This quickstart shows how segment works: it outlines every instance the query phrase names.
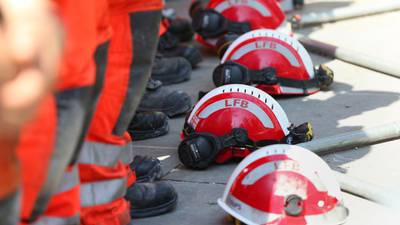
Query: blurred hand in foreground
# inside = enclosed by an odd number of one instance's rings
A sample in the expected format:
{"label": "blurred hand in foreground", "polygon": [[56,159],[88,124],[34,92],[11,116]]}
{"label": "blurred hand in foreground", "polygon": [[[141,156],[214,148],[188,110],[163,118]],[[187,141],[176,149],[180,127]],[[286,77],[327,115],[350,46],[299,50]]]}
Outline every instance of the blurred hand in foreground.
{"label": "blurred hand in foreground", "polygon": [[0,10],[1,14],[0,31],[0,134],[9,133],[17,129],[32,117],[41,99],[51,91],[51,86],[56,76],[58,63],[62,49],[60,27],[51,10],[50,2],[46,0],[0,0]]}

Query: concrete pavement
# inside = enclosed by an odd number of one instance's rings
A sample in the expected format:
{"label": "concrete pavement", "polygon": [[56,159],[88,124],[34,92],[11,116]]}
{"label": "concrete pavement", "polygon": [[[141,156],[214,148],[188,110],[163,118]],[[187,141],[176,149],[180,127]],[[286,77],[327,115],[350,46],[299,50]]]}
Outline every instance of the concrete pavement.
{"label": "concrete pavement", "polygon": [[[337,60],[311,55],[315,64],[325,63],[335,71],[335,83],[330,91],[318,93],[309,97],[282,98],[278,99],[291,121],[297,125],[308,120],[312,123],[316,138],[396,121],[400,119],[400,79],[395,78],[362,68]],[[170,119],[170,132],[166,136],[150,140],[134,142],[133,146],[137,154],[144,154],[160,157],[165,173],[164,179],[170,181],[176,188],[179,194],[179,201],[177,209],[172,213],[156,217],[136,220],[131,224],[144,225],[223,225],[228,224],[223,218],[227,215],[216,203],[218,197],[222,196],[224,185],[237,164],[233,163],[222,165],[214,166],[205,171],[196,171],[188,170],[181,166],[177,157],[177,146],[180,140],[179,136],[185,118]],[[400,63],[400,29],[396,21],[400,21],[400,11],[390,13],[327,24],[323,26],[304,29],[299,32],[318,40],[350,48],[385,59],[387,58]],[[329,155],[323,157],[333,169],[369,182],[392,188],[400,187],[400,154],[399,150],[400,141],[391,142]],[[350,210],[351,216],[345,225],[400,224],[399,220],[393,220],[396,213],[384,207],[345,193],[345,204]],[[211,78],[212,71],[218,63],[217,58],[206,52],[204,60],[193,72],[192,79],[188,82],[170,87],[183,90],[190,94],[195,103],[197,99],[197,92],[201,90],[207,91],[214,88]],[[304,12],[350,6],[379,0],[338,1],[310,0],[305,7]],[[191,1],[175,0],[166,4],[177,9],[179,15],[187,16],[187,8]]]}

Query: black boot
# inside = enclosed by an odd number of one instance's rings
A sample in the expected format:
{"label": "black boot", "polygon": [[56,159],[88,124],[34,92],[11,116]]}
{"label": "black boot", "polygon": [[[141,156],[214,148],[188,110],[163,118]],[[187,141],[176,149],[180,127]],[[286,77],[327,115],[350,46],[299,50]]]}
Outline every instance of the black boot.
{"label": "black boot", "polygon": [[193,68],[197,66],[202,60],[202,56],[200,52],[197,48],[190,46],[184,45],[179,43],[179,39],[173,34],[169,32],[167,32],[161,36],[159,41],[158,48],[158,52],[162,54],[163,56],[168,58],[173,57],[182,57],[189,61],[191,65]]}
{"label": "black boot", "polygon": [[151,76],[153,79],[161,81],[165,85],[183,82],[190,79],[191,71],[192,73],[192,68],[189,62],[185,58],[181,57],[174,57],[168,58],[161,55],[157,53],[152,69]]}
{"label": "black boot", "polygon": [[186,92],[180,91],[172,90],[162,86],[161,82],[150,79],[147,85],[147,87],[137,110],[139,112],[147,112],[160,111],[164,113],[170,117],[172,117],[186,113],[191,109],[191,101],[190,97]]}
{"label": "black boot", "polygon": [[137,112],[128,127],[128,131],[133,141],[142,140],[158,137],[167,134],[169,130],[168,121],[168,117],[164,113],[160,112]]}
{"label": "black boot", "polygon": [[162,23],[167,27],[167,31],[176,36],[179,41],[182,42],[188,42],[192,40],[194,36],[194,32],[191,21],[190,20],[185,18],[177,17],[176,12],[174,9],[170,8],[164,8],[162,12]]}
{"label": "black boot", "polygon": [[168,28],[168,32],[170,32],[176,36],[179,40],[181,42],[188,42],[192,40],[194,36],[194,31],[192,27],[191,21],[188,20],[183,18],[178,18],[170,20],[170,25]]}
{"label": "black boot", "polygon": [[136,182],[153,182],[153,181],[161,179],[161,178],[163,174],[160,161],[156,158],[153,157],[136,155],[130,165],[130,169],[136,173]]}
{"label": "black boot", "polygon": [[155,216],[163,214],[173,210],[176,206],[178,197],[176,192],[172,185],[168,183],[164,182],[157,182],[153,183],[136,183],[129,187],[126,194],[125,199],[130,202],[130,212],[132,218],[139,218]]}
{"label": "black boot", "polygon": [[169,19],[169,23],[168,32],[169,32],[174,35],[178,38],[180,42],[188,42],[192,40],[194,35],[194,31],[192,27],[191,21],[187,20],[189,19],[180,18],[176,18],[174,19]]}

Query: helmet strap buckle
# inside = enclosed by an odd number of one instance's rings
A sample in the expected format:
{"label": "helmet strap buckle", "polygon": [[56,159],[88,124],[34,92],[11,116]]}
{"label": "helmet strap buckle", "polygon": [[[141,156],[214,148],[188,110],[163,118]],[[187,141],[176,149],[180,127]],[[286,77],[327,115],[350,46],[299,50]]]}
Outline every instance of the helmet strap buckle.
{"label": "helmet strap buckle", "polygon": [[288,128],[289,132],[289,134],[285,137],[283,138],[282,143],[291,144],[297,144],[305,142],[310,141],[313,139],[313,130],[311,124],[308,122],[307,122],[295,127],[293,124]]}
{"label": "helmet strap buckle", "polygon": [[249,70],[250,75],[252,83],[259,84],[274,85],[278,83],[278,80],[276,75],[276,71],[274,68],[268,67],[263,69],[252,71],[254,70]]}
{"label": "helmet strap buckle", "polygon": [[248,133],[246,129],[242,128],[233,128],[230,134],[229,134],[225,136],[221,137],[223,145],[224,148],[228,147],[239,146],[247,146],[245,145],[249,143]]}

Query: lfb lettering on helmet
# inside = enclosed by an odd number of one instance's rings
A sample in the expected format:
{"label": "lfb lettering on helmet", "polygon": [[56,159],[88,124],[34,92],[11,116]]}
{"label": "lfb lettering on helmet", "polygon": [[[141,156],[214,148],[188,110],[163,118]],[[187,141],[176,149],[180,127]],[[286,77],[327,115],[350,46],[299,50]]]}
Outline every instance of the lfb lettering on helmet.
{"label": "lfb lettering on helmet", "polygon": [[[284,64],[284,62],[275,61],[282,58],[276,56],[283,56],[292,66],[301,67],[307,73],[307,77],[312,78],[314,77],[313,63],[310,56],[304,47],[294,38],[289,35],[276,31],[268,29],[259,29],[247,33],[241,36],[233,42],[225,53],[221,61],[223,63],[229,60],[236,60],[240,63],[244,59],[243,56],[250,57],[252,58],[244,65],[252,69],[257,69],[254,64],[260,64],[260,62],[271,60],[276,64]],[[259,52],[259,50],[271,50],[274,52],[268,51]],[[275,60],[269,58],[268,56],[275,56]],[[302,71],[295,71],[299,73]],[[269,64],[265,62],[264,64]]]}
{"label": "lfb lettering on helmet", "polygon": [[202,119],[206,119],[218,111],[219,111],[230,108],[235,108],[245,110],[254,116],[261,122],[265,129],[266,128],[274,128],[274,125],[271,119],[265,111],[258,105],[252,102],[250,102],[244,99],[234,98],[228,98],[223,100],[219,100],[211,104],[210,104],[203,109],[202,109],[198,115],[198,118]]}
{"label": "lfb lettering on helmet", "polygon": [[233,107],[248,108],[249,102],[245,100],[241,99],[226,99],[225,102],[225,107]]}
{"label": "lfb lettering on helmet", "polygon": [[[264,40],[251,42],[247,44],[240,45],[236,50],[232,52],[230,56],[230,60],[240,60],[245,57],[250,53],[257,50],[271,50],[278,54],[273,57],[279,58],[279,56],[283,56],[282,60],[286,60],[294,67],[301,67],[302,65],[299,61],[303,59],[298,54],[295,49],[292,48],[289,44],[282,41],[278,39],[272,38],[267,38],[271,40]],[[314,76],[313,72],[311,76]],[[230,50],[228,49],[227,53]]]}
{"label": "lfb lettering on helmet", "polygon": [[259,41],[255,42],[255,48],[258,49],[276,49],[277,47],[277,43],[272,41]]}

